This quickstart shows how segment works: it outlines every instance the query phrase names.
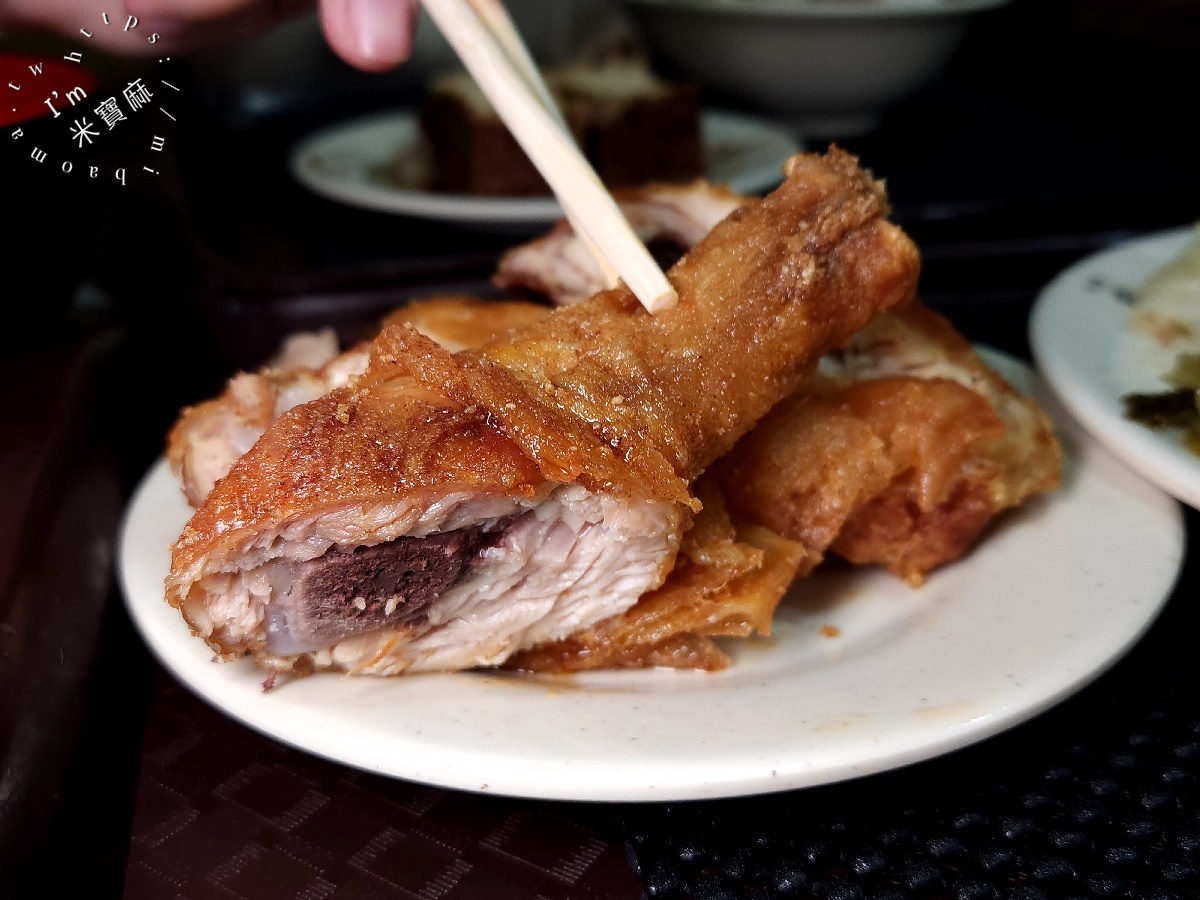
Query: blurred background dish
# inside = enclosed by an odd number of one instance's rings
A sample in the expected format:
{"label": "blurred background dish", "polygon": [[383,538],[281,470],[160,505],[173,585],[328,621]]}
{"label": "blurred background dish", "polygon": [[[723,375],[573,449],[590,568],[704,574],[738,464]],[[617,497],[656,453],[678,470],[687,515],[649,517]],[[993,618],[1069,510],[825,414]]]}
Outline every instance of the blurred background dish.
{"label": "blurred background dish", "polygon": [[912,94],[936,76],[958,46],[972,15],[1004,4],[1008,0],[622,0],[644,30],[653,51],[691,77],[792,123],[802,133],[809,137],[839,138],[871,131],[885,106]]}
{"label": "blurred background dish", "polygon": [[[705,175],[699,84],[662,80],[638,56],[614,55],[603,59],[541,68],[544,83],[575,143],[608,189],[627,188],[653,182],[687,183]],[[419,111],[423,141],[431,166],[427,185],[440,192],[498,196],[549,195],[549,186],[472,77],[464,69],[444,74],[433,81]],[[407,170],[407,158],[397,162]]]}
{"label": "blurred background dish", "polygon": [[[213,103],[243,114],[247,120],[261,121],[264,116],[309,115],[318,110],[340,109],[342,115],[419,99],[435,76],[462,67],[455,53],[425,11],[421,9],[410,59],[389,72],[371,73],[354,70],[333,54],[324,38],[315,8],[264,32],[204,49],[189,58]],[[592,56],[638,43],[631,17],[612,0],[506,0],[505,6],[539,65],[550,65]]]}
{"label": "blurred background dish", "polygon": [[[504,5],[534,58],[542,64],[560,62],[579,52],[581,48],[612,33],[616,11],[613,0],[504,0]],[[461,67],[461,62],[423,7],[419,14],[412,55],[406,65],[428,73]]]}
{"label": "blurred background dish", "polygon": [[[396,154],[419,150],[420,132],[415,111],[402,108],[339,123],[306,137],[295,146],[289,158],[290,171],[300,183],[317,194],[350,206],[480,227],[518,231],[541,228],[562,216],[561,208],[552,196],[490,196],[436,192],[430,189],[419,151],[410,153],[410,167],[396,167]],[[710,182],[727,185],[739,193],[759,193],[781,182],[783,161],[801,148],[788,131],[756,117],[708,109],[700,116],[705,176]]]}

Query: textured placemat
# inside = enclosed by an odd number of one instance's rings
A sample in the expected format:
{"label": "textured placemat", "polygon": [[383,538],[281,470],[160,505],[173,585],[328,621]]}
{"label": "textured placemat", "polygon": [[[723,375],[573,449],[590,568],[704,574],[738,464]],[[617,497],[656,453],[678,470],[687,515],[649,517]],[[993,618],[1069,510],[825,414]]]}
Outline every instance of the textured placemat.
{"label": "textured placemat", "polygon": [[367,897],[373,900],[635,900],[642,892],[628,865],[623,836],[609,807],[534,802],[460,793],[372,776],[309,756],[264,738],[202,703],[160,671],[149,710],[124,893],[127,900],[158,900],[162,898],[270,900]]}
{"label": "textured placemat", "polygon": [[[664,900],[766,900],[779,897],[836,900],[1129,898],[1136,900],[1200,899],[1200,670],[1195,603],[1200,563],[1192,553],[1170,605],[1129,656],[1082,693],[1029,723],[974,747],[892,773],[806,791],[706,802],[619,806],[535,802],[464,794],[366,775],[278,745],[205,706],[160,672],[150,709],[126,880],[126,898],[485,898],[551,900],[649,897]],[[1189,513],[1188,525],[1195,534],[1198,514]]]}
{"label": "textured placemat", "polygon": [[[813,897],[828,900],[935,898],[1032,900],[1081,897],[1196,898],[1200,896],[1200,659],[1196,649],[1198,561],[1193,551],[1172,600],[1162,617],[1126,659],[1084,692],[1029,723],[975,747],[904,770],[840,785],[759,798],[628,808],[624,816],[646,896],[662,900],[758,900]],[[1188,526],[1195,535],[1198,515],[1189,512]]]}
{"label": "textured placemat", "polygon": [[[104,332],[88,340],[67,340],[9,355],[0,347],[0,380],[7,387],[0,395],[0,897],[31,897],[31,888],[52,894],[57,883],[43,873],[44,848],[62,834],[56,824],[73,785],[73,764],[90,716],[87,704],[90,677],[101,642],[116,529],[123,501],[119,477],[97,429],[98,388],[114,345],[113,335]],[[121,715],[111,716],[109,726],[121,727]],[[123,844],[124,827],[117,824],[118,843]]]}

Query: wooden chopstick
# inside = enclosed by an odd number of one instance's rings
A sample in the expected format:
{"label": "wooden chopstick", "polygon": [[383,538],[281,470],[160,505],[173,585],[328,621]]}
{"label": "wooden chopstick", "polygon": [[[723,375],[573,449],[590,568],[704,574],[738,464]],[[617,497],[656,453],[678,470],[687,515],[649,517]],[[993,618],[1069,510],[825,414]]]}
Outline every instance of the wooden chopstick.
{"label": "wooden chopstick", "polygon": [[[573,137],[560,109],[530,52],[503,3],[498,0],[468,0],[470,5],[532,90],[566,135]],[[566,217],[597,265],[608,288],[616,288],[620,280],[620,274],[588,236],[571,214],[564,209]]]}
{"label": "wooden chopstick", "polygon": [[519,34],[513,21],[506,8],[500,0],[468,0],[469,4],[523,77],[561,127],[567,131],[567,125],[527,46]]}
{"label": "wooden chopstick", "polygon": [[676,305],[677,294],[580,151],[545,106],[467,0],[422,0],[425,8],[523,149],[553,190],[578,232],[592,241],[647,310],[652,313]]}

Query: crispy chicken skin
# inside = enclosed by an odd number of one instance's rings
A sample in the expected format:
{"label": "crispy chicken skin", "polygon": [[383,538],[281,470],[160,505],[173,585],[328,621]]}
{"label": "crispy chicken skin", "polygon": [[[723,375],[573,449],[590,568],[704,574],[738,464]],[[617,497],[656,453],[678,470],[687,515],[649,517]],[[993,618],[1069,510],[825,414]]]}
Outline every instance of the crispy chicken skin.
{"label": "crispy chicken skin", "polygon": [[801,392],[780,404],[712,470],[732,511],[804,545],[817,560],[828,549],[855,563],[879,563],[916,586],[931,569],[963,555],[997,514],[1058,485],[1061,466],[1060,450],[1050,420],[1035,402],[1018,394],[1003,378],[990,369],[947,320],[916,302],[873,321]]}
{"label": "crispy chicken skin", "polygon": [[[842,352],[843,378],[868,383],[873,379],[919,379],[927,393],[904,418],[900,410],[884,411],[892,401],[877,402],[869,421],[898,445],[897,425],[921,420],[941,424],[933,410],[935,392],[960,391],[958,404],[946,400],[942,408],[958,408],[962,418],[952,424],[958,438],[936,434],[936,425],[918,445],[909,464],[899,467],[890,487],[850,516],[831,549],[853,563],[877,563],[917,585],[929,570],[959,557],[973,545],[993,518],[1035,496],[1059,488],[1063,456],[1051,420],[1035,401],[1020,394],[985,362],[945,318],[916,303],[872,323]],[[1001,427],[983,426],[981,411],[968,413],[963,390],[986,402]]]}
{"label": "crispy chicken skin", "polygon": [[838,538],[850,521],[870,519],[870,506],[903,474],[927,510],[948,500],[972,451],[1003,437],[1003,424],[984,399],[952,382],[901,377],[870,380],[842,386],[811,387],[786,400],[727,457],[714,467],[713,476],[721,485],[731,508],[748,519],[805,545],[815,564]]}
{"label": "crispy chicken skin", "polygon": [[841,346],[878,313],[912,297],[919,268],[918,251],[904,233],[883,218],[885,204],[882,186],[858,169],[854,158],[836,149],[823,156],[795,156],[787,163],[785,184],[761,201],[739,208],[720,222],[669,271],[681,299],[677,306],[650,317],[626,290],[603,292],[583,303],[563,308],[534,327],[482,348],[482,358],[500,365],[555,406],[591,424],[598,434],[626,458],[654,452],[664,458],[679,478],[689,482],[726,451],[779,400],[795,392],[814,369],[821,353]]}
{"label": "crispy chicken skin", "polygon": [[[289,337],[278,356],[257,373],[239,373],[229,381],[224,392],[217,397],[184,409],[167,436],[166,457],[191,506],[198,506],[237,459],[249,449],[273,421],[288,410],[344,385],[365,371],[369,358],[369,342],[363,342],[339,354],[336,335],[329,329],[314,334],[303,333]],[[549,307],[526,302],[486,301],[458,294],[413,301],[389,314],[381,325],[407,323],[451,352],[482,345],[509,330],[530,324],[549,314]]]}
{"label": "crispy chicken skin", "polygon": [[484,300],[470,296],[450,295],[414,301],[393,311],[383,321],[382,325],[397,324],[411,324],[417,331],[435,341],[450,353],[479,347],[505,334],[531,325],[539,321],[551,312],[551,307],[524,301]]}
{"label": "crispy chicken skin", "polygon": [[[877,563],[918,585],[929,570],[963,555],[995,515],[1057,485],[1061,455],[1049,421],[1034,402],[1022,398],[985,364],[948,321],[916,302],[876,318],[821,367],[825,372],[770,413],[716,468],[734,512],[805,545],[812,565],[830,549],[855,563]],[[501,261],[497,282],[543,294],[557,304],[573,304],[579,294],[600,288],[602,275],[564,221],[545,236],[509,251]],[[685,187],[655,185],[622,194],[622,207],[642,234],[669,239],[686,248],[691,237],[753,200],[698,183]]]}
{"label": "crispy chicken skin", "polygon": [[[825,353],[844,344],[876,314],[912,297],[920,264],[913,244],[884,218],[883,190],[845,153],[789,160],[785,185],[766,199],[733,213],[668,273],[681,298],[678,307],[650,317],[626,290],[608,291],[483,346],[453,355],[409,326],[388,325],[370,346],[368,367],[341,387],[284,412],[214,486],[174,546],[166,593],[198,634],[228,658],[250,652],[265,666],[303,671],[322,667],[377,674],[498,664],[519,650],[558,640],[623,612],[666,579],[696,503],[688,485],[779,401],[797,390]],[[455,532],[470,536],[436,545],[472,548],[450,576],[439,562],[437,588],[387,588],[393,593],[367,596],[366,580],[352,574],[339,609],[309,589],[341,579],[361,549],[390,544],[407,560],[431,556],[422,540]]]}

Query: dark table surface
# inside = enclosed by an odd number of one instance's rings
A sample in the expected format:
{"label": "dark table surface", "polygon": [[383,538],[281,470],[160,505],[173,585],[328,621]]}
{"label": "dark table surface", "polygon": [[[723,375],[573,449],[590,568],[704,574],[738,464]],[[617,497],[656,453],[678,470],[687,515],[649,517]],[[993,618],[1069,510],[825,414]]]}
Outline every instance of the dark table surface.
{"label": "dark table surface", "polygon": [[[1200,584],[1200,558],[1191,546],[1175,593],[1153,628],[1124,659],[1083,691],[1032,721],[978,745],[906,769],[838,785],[768,796],[673,804],[569,804],[474,796],[364,775],[275,744],[203,705],[158,668],[131,627],[113,583],[114,535],[127,494],[155,457],[178,406],[213,393],[235,367],[255,365],[289,331],[334,320],[347,337],[401,300],[453,286],[480,287],[508,237],[342,207],[307,194],[288,180],[281,161],[290,142],[313,127],[383,102],[369,96],[327,98],[261,111],[239,93],[180,68],[190,99],[165,157],[162,182],[126,190],[59,177],[4,152],[4,217],[13,230],[0,246],[0,289],[12,318],[0,337],[0,536],[0,895],[49,896],[83,874],[93,896],[155,897],[872,898],[1200,897],[1200,711],[1194,597]],[[896,216],[923,248],[922,295],[973,338],[1027,358],[1027,316],[1038,290],[1065,265],[1121,240],[1200,219],[1200,171],[1190,115],[1200,37],[1193,29],[1123,31],[1067,15],[1079,4],[1019,2],[980,19],[942,79],[888,114],[876,132],[842,142],[888,182]]]}

